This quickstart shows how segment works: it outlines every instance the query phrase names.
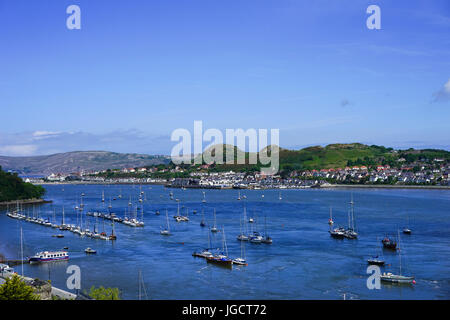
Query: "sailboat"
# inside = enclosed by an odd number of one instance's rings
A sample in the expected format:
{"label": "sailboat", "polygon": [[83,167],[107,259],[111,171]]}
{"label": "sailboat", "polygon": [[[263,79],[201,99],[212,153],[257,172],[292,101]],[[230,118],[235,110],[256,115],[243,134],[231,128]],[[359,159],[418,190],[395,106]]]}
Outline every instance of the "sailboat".
{"label": "sailboat", "polygon": [[[371,257],[372,258],[367,259],[368,264],[370,265],[374,265],[383,266],[385,263],[384,259],[379,258],[379,254],[381,254],[381,252],[375,256]],[[378,243],[378,237],[377,239],[377,245]]]}
{"label": "sailboat", "polygon": [[208,231],[208,247],[199,252],[195,251],[196,252],[193,252],[192,256],[197,257],[204,258],[211,257],[214,255],[210,252],[211,246],[212,248],[211,243],[210,233]]}
{"label": "sailboat", "polygon": [[104,202],[105,202],[104,193],[104,191],[102,191],[102,196],[101,201]]}
{"label": "sailboat", "polygon": [[206,203],[205,194],[205,192],[203,192],[203,198],[202,203]]}
{"label": "sailboat", "polygon": [[[398,275],[391,273],[383,273],[380,277],[381,281],[392,283],[411,284],[415,284],[415,280],[414,276],[406,276],[402,275],[401,253],[400,248],[400,244],[399,246],[399,273]],[[398,230],[398,242],[400,243],[400,234]]]}
{"label": "sailboat", "polygon": [[332,218],[332,209],[330,206],[330,217],[328,223],[329,225],[333,225],[334,223],[333,219]]}
{"label": "sailboat", "polygon": [[241,200],[240,191],[239,192],[237,200]]}
{"label": "sailboat", "polygon": [[59,229],[62,230],[69,230],[69,225],[68,227],[65,223],[65,216],[64,207],[63,205],[62,212],[62,223]]}
{"label": "sailboat", "polygon": [[351,206],[349,213],[348,229],[346,230],[345,231],[344,236],[349,239],[357,239],[358,234],[357,233],[355,230],[354,208],[353,195],[352,193],[351,196],[350,206]]}
{"label": "sailboat", "polygon": [[265,225],[264,238],[260,241],[263,243],[268,244],[272,244],[273,242],[272,238],[267,234],[267,228],[266,219],[266,215],[265,218]]}
{"label": "sailboat", "polygon": [[237,258],[233,259],[232,263],[238,265],[240,265],[247,266],[248,264],[245,258],[245,245],[242,241],[241,243],[241,256]]}
{"label": "sailboat", "polygon": [[244,202],[243,222],[243,224],[241,219],[240,221],[240,233],[237,237],[237,240],[242,241],[247,241],[249,240],[246,222],[246,207]]}
{"label": "sailboat", "polygon": [[279,200],[282,200],[281,192],[279,192]]}
{"label": "sailboat", "polygon": [[206,225],[204,218],[204,210],[202,207],[202,219],[200,223],[201,228],[202,227],[205,227]]}
{"label": "sailboat", "polygon": [[411,233],[411,229],[409,227],[409,214],[407,217],[407,227],[406,227],[403,229],[403,233],[406,234],[410,235]]}
{"label": "sailboat", "polygon": [[218,232],[218,230],[216,226],[216,211],[214,208],[214,223],[210,230],[215,233],[216,232]]}
{"label": "sailboat", "polygon": [[170,227],[169,225],[168,212],[166,208],[166,229],[164,229],[160,230],[160,234],[163,235],[167,236],[170,235]]}
{"label": "sailboat", "polygon": [[212,263],[220,265],[226,267],[232,267],[233,261],[232,259],[228,257],[228,251],[226,243],[225,233],[224,228],[222,228],[223,240],[222,252],[219,253],[212,256],[209,256],[205,258],[208,263]]}

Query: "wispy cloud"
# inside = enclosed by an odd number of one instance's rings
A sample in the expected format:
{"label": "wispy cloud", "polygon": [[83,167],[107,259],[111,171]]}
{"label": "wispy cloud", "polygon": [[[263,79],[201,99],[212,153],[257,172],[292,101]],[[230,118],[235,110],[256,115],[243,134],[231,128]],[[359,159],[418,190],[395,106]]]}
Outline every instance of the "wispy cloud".
{"label": "wispy cloud", "polygon": [[36,151],[38,146],[34,145],[22,145],[18,144],[20,145],[6,145],[0,146],[0,154],[4,155],[13,156],[26,156],[33,155]]}
{"label": "wispy cloud", "polygon": [[120,130],[104,133],[92,133],[80,131],[76,132],[58,132],[41,130],[43,131],[23,132],[12,134],[0,134],[0,155],[11,156],[19,156],[42,155],[73,151],[81,151],[98,150],[133,153],[156,154],[168,154],[171,144],[169,135],[158,135],[146,133],[138,130]]}
{"label": "wispy cloud", "polygon": [[449,79],[444,85],[441,89],[433,94],[433,102],[445,102],[450,101],[450,77]]}

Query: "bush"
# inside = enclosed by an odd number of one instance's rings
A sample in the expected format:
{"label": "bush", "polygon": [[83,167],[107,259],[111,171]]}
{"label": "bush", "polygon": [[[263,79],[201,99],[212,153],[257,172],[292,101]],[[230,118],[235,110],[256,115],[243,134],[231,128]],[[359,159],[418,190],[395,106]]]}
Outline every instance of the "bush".
{"label": "bush", "polygon": [[5,283],[0,286],[0,300],[40,300],[40,297],[34,293],[33,287],[27,285],[18,275],[14,274],[13,276],[7,279]]}
{"label": "bush", "polygon": [[95,288],[95,286],[92,286],[90,290],[89,296],[92,298],[96,300],[120,300],[119,293],[119,289],[117,288],[105,288],[102,286],[98,287],[100,288]]}

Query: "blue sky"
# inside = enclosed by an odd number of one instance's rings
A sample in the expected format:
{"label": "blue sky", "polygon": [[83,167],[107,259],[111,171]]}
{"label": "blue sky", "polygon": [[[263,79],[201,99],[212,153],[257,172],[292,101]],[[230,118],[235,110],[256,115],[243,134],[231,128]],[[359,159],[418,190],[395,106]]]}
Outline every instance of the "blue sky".
{"label": "blue sky", "polygon": [[[170,133],[177,128],[193,129],[193,120],[202,120],[205,128],[280,128],[280,146],[290,148],[341,142],[358,142],[396,147],[434,147],[450,149],[450,2],[446,0],[405,1],[315,0],[216,0],[128,1],[0,0],[0,107],[2,122],[0,129],[0,155],[34,155],[77,150],[102,150],[156,154],[168,154],[175,143],[170,141]],[[66,9],[71,3],[81,7],[81,30],[68,30]],[[368,30],[366,9],[371,3],[381,7],[381,30]]]}

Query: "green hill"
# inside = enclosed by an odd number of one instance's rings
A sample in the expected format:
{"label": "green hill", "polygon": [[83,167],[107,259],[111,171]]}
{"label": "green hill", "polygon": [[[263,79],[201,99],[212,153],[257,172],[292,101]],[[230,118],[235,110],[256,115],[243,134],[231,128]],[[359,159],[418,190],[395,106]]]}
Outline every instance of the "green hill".
{"label": "green hill", "polygon": [[26,183],[19,177],[15,174],[8,173],[2,170],[0,165],[0,202],[16,200],[29,199],[38,199],[42,197],[45,193],[45,189],[41,186],[36,186],[30,183]]}
{"label": "green hill", "polygon": [[[359,143],[351,143],[349,144],[331,144],[324,147],[320,146],[314,146],[305,148],[298,150],[279,149],[280,170],[283,171],[340,168],[357,165],[360,166],[364,165],[367,166],[384,165],[388,164],[392,167],[399,166],[403,164],[411,164],[417,161],[426,162],[430,162],[438,158],[446,161],[450,161],[450,152],[443,150],[431,149],[417,150],[413,149],[403,150],[397,150],[375,145],[366,145]],[[233,170],[238,171],[259,170],[260,164],[255,165],[248,164],[242,165],[215,165],[213,170],[220,171]],[[249,153],[247,152],[244,157],[248,159]],[[215,146],[211,148],[218,148],[221,146]]]}

